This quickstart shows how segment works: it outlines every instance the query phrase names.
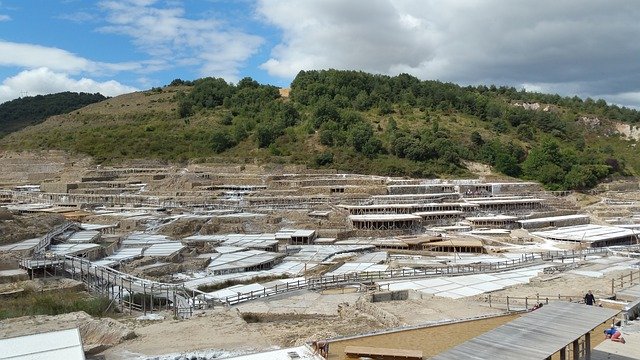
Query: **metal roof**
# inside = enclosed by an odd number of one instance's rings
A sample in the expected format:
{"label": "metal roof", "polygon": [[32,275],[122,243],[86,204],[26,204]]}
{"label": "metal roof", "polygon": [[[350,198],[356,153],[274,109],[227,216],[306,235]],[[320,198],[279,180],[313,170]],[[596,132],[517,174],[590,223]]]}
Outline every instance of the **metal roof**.
{"label": "metal roof", "polygon": [[0,359],[31,360],[85,360],[84,352],[79,331],[77,328],[64,330],[30,335],[0,339],[0,348],[2,351],[0,354]]}
{"label": "metal roof", "polygon": [[544,359],[552,355],[593,329],[617,315],[619,311],[610,309],[565,302],[555,302],[544,306],[519,318],[457,346],[432,358],[432,360],[485,359],[499,360],[504,359],[534,360]]}

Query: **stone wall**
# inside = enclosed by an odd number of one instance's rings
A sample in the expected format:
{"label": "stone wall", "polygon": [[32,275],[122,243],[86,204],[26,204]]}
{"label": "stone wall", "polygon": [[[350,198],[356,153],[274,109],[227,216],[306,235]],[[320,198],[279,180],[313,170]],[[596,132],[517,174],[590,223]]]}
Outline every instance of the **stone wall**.
{"label": "stone wall", "polygon": [[377,293],[372,294],[371,302],[375,303],[378,302],[399,301],[408,300],[409,296],[409,290],[400,290],[398,291],[392,291]]}

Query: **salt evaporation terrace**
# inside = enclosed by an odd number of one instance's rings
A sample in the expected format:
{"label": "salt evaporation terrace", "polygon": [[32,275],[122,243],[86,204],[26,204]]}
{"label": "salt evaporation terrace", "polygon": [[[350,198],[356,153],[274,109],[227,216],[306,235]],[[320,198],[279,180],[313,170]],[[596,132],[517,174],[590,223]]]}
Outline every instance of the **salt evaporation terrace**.
{"label": "salt evaporation terrace", "polygon": [[[23,184],[1,191],[3,206],[16,213],[50,213],[63,215],[67,222],[42,237],[0,247],[0,252],[19,256],[21,268],[33,277],[56,273],[84,281],[90,290],[110,297],[124,310],[150,312],[172,308],[176,316],[187,318],[197,309],[240,303],[304,289],[315,291],[346,287],[362,291],[413,291],[448,299],[471,297],[525,284],[544,272],[566,271],[585,277],[599,277],[610,271],[636,268],[637,216],[608,218],[592,225],[591,216],[563,199],[564,194],[544,191],[538,184],[522,182],[485,182],[478,180],[430,180],[313,172],[279,174],[256,167],[196,167],[188,171],[170,168],[106,168],[91,170],[74,180],[55,178],[36,184]],[[140,294],[161,300],[150,305],[131,302],[131,294]]]}

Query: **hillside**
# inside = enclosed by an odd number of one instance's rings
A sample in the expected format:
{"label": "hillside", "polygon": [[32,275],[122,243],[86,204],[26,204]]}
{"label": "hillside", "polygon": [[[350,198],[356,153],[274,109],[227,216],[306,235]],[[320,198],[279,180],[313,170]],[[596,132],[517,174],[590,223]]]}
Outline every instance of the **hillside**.
{"label": "hillside", "polygon": [[64,114],[93,103],[105,100],[107,98],[98,93],[94,94],[67,92],[45,95],[39,95],[31,97],[24,97],[16,99],[0,104],[0,137],[7,134],[38,123],[53,115]]}
{"label": "hillside", "polygon": [[298,163],[353,172],[424,177],[470,175],[464,165],[468,161],[483,163],[508,176],[540,181],[550,189],[587,189],[607,178],[638,174],[640,161],[635,147],[640,112],[592,100],[518,91],[514,88],[489,86],[465,87],[433,81],[423,81],[405,74],[393,77],[350,71],[301,71],[291,85],[290,93],[246,78],[234,86],[221,79],[208,78],[191,81],[174,80],[171,85],[144,92],[128,94],[96,103],[64,115],[55,116],[40,124],[7,136],[0,141],[1,149],[59,149],[89,154],[99,162],[115,162],[136,157],[178,162],[194,161]]}

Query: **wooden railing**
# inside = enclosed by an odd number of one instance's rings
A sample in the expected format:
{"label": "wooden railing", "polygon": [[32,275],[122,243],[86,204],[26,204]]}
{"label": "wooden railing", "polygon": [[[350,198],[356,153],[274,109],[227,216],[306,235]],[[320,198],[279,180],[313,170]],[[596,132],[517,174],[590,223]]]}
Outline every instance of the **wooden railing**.
{"label": "wooden railing", "polygon": [[[192,314],[193,309],[202,308],[212,308],[216,305],[223,305],[220,301],[207,297],[205,293],[195,289],[188,289],[182,284],[176,284],[162,283],[133,276],[105,266],[97,265],[86,259],[67,255],[63,256],[56,256],[45,259],[24,259],[20,261],[20,266],[31,271],[41,268],[54,267],[62,268],[60,272],[84,283],[90,291],[107,296],[111,299],[118,301],[123,308],[136,311],[134,298],[141,295],[143,299],[140,310],[146,314],[147,311],[154,312],[154,299],[164,299],[166,308],[173,307],[177,317],[180,312]],[[147,298],[152,306],[147,306]]]}
{"label": "wooden railing", "polygon": [[382,280],[394,280],[406,278],[422,278],[442,276],[454,276],[496,272],[520,268],[541,260],[540,254],[523,254],[521,258],[508,260],[496,263],[453,265],[423,269],[393,269],[382,271],[365,272],[334,275],[328,275],[308,278],[248,292],[226,297],[222,300],[227,304],[231,305],[259,298],[305,289],[322,289]]}
{"label": "wooden railing", "polygon": [[535,304],[541,304],[546,305],[553,301],[573,302],[578,303],[583,302],[582,295],[543,295],[537,294],[534,296],[519,297],[513,296],[497,296],[489,294],[486,299],[490,307],[496,307],[510,311],[517,311],[530,310],[537,306]]}
{"label": "wooden railing", "polygon": [[622,275],[618,278],[611,279],[611,293],[614,294],[616,289],[621,289],[635,285],[640,284],[640,269],[635,271],[631,271],[627,274]]}
{"label": "wooden railing", "polygon": [[[211,307],[215,304],[232,305],[247,301],[305,289],[322,289],[377,281],[446,276],[455,276],[505,271],[525,267],[544,260],[550,260],[570,258],[580,258],[589,254],[605,253],[608,249],[599,248],[580,251],[572,251],[522,254],[520,258],[507,260],[494,263],[450,265],[423,269],[392,269],[384,271],[365,272],[334,275],[327,275],[302,279],[256,290],[222,298],[218,298],[214,296],[192,288],[187,288],[182,284],[168,284],[140,278],[103,266],[95,265],[88,260],[70,256],[64,256],[62,264],[66,267],[72,278],[79,277],[90,287],[102,284],[106,279],[106,283],[123,288],[129,293],[138,293],[144,295],[159,296],[170,298],[173,294],[182,296],[190,305],[190,309]],[[60,264],[59,257],[50,260],[52,266]],[[34,268],[28,263],[34,260],[23,260],[25,268]],[[176,297],[172,303],[177,303],[180,299]],[[636,279],[640,280],[640,275],[636,275]],[[47,266],[45,263],[37,266]]]}
{"label": "wooden railing", "polygon": [[76,224],[72,222],[65,222],[52,230],[42,237],[34,249],[34,257],[39,258],[44,256],[44,253],[47,247],[49,247],[53,238],[63,233],[67,230]]}

